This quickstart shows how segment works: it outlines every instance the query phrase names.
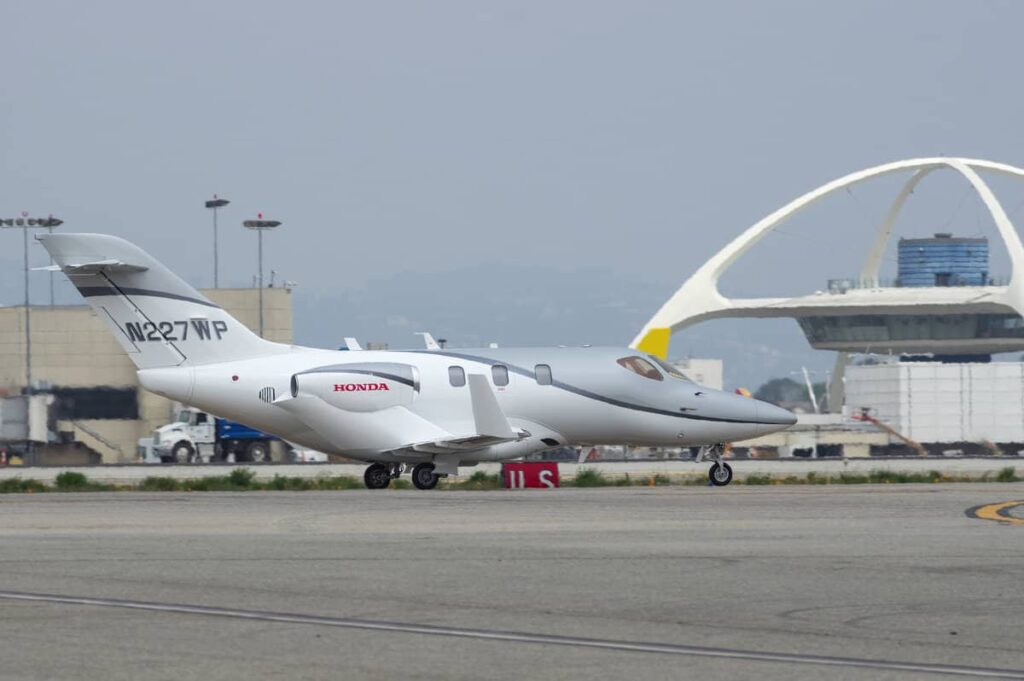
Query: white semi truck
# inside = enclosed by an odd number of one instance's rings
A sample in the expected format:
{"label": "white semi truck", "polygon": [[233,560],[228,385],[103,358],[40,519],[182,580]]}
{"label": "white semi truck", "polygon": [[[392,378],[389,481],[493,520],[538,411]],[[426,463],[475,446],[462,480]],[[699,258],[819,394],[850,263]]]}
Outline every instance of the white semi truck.
{"label": "white semi truck", "polygon": [[207,463],[213,461],[243,461],[255,463],[266,463],[271,461],[271,443],[279,438],[230,420],[220,418],[206,412],[192,408],[185,408],[179,411],[177,420],[156,429],[152,440],[150,461],[169,463]]}

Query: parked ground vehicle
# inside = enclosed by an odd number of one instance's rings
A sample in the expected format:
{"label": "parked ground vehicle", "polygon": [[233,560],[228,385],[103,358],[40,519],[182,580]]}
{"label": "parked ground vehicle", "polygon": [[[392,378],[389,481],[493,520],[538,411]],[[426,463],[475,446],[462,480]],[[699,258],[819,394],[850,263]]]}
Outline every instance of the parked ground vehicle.
{"label": "parked ground vehicle", "polygon": [[279,438],[230,420],[219,418],[209,413],[192,408],[181,409],[176,421],[155,429],[152,446],[153,458],[166,463],[206,463],[212,461],[244,461],[256,463],[271,462],[271,443]]}

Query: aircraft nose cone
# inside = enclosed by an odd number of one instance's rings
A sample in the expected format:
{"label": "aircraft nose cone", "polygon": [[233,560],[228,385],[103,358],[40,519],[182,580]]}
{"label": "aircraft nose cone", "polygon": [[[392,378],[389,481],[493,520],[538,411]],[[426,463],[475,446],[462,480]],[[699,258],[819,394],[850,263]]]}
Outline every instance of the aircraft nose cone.
{"label": "aircraft nose cone", "polygon": [[788,410],[763,401],[757,401],[757,407],[758,421],[767,425],[776,426],[780,428],[772,428],[772,430],[779,430],[786,427],[794,425],[797,421],[796,415]]}

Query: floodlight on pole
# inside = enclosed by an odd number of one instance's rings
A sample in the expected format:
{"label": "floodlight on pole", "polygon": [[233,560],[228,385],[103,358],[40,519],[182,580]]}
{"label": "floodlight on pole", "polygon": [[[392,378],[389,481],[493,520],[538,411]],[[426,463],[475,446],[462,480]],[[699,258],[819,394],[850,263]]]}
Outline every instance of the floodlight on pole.
{"label": "floodlight on pole", "polygon": [[243,226],[249,229],[257,231],[258,235],[258,295],[259,317],[259,335],[262,339],[264,333],[263,289],[264,286],[263,277],[263,231],[270,229],[274,229],[282,224],[280,221],[263,219],[263,214],[259,212],[257,220],[247,220],[243,222]]}
{"label": "floodlight on pole", "polygon": [[220,198],[215,194],[212,200],[205,201],[205,207],[212,210],[213,216],[214,247],[213,251],[214,263],[214,289],[219,288],[219,268],[218,245],[218,223],[217,219],[218,209],[228,205],[230,201],[224,198]]}

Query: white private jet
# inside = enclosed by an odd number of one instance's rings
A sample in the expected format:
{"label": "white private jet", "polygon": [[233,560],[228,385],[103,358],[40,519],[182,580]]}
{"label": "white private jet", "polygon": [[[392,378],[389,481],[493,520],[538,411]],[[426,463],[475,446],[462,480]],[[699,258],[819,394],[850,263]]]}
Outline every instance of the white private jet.
{"label": "white private jet", "polygon": [[132,243],[113,236],[97,234],[46,234],[37,236],[57,264],[113,332],[136,366],[141,385],[157,394],[254,427],[309,448],[369,462],[364,478],[369,489],[385,488],[409,468],[416,488],[432,489],[440,478],[482,461],[504,461],[565,444],[623,444],[661,446],[709,445],[710,481],[718,486],[730,483],[732,470],[722,459],[722,443],[755,437],[787,428],[796,421],[793,413],[762,401],[701,387],[658,358],[627,348],[571,347],[507,349],[372,351],[345,352],[293,346],[265,341]]}

